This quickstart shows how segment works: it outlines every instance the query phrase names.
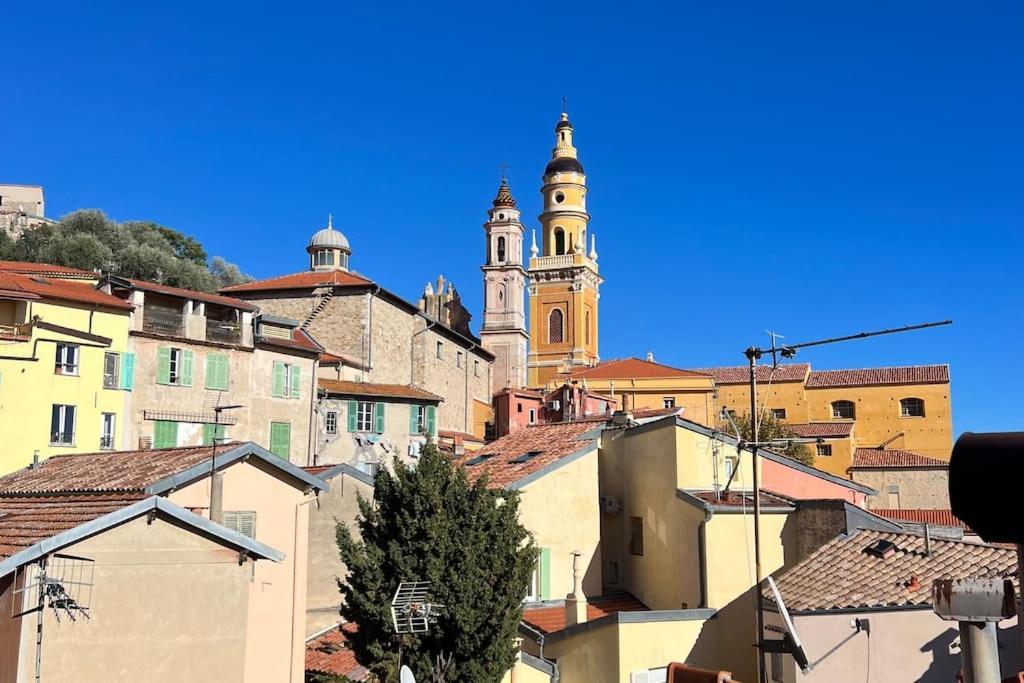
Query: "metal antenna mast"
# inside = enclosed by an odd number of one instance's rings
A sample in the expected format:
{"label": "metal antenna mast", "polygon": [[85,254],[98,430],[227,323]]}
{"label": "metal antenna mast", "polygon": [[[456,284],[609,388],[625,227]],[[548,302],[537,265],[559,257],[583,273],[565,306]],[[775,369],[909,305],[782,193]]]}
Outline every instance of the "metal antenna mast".
{"label": "metal antenna mast", "polygon": [[755,589],[755,619],[757,654],[756,663],[758,683],[766,683],[767,679],[764,664],[763,597],[761,586],[764,579],[761,560],[760,531],[760,489],[757,456],[758,446],[762,445],[760,441],[756,391],[757,387],[756,368],[757,361],[766,354],[771,354],[773,368],[778,365],[778,357],[789,359],[795,357],[798,349],[924,329],[952,324],[952,319],[880,330],[793,344],[776,345],[777,334],[771,333],[772,345],[767,350],[753,345],[744,351],[749,364],[750,417],[751,425],[751,441],[738,445],[750,447],[752,455],[752,474],[754,509],[754,543],[756,580]]}

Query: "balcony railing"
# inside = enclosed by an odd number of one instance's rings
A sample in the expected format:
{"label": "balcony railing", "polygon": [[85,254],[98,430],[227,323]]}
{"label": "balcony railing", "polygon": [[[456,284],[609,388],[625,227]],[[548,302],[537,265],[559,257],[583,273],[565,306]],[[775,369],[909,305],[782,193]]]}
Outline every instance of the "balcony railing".
{"label": "balcony railing", "polygon": [[185,334],[183,314],[177,310],[159,308],[147,306],[144,311],[143,320],[143,331],[145,332],[167,336],[183,337]]}
{"label": "balcony railing", "polygon": [[206,321],[206,340],[208,341],[232,344],[237,344],[241,342],[241,327],[237,322],[231,321],[208,319]]}

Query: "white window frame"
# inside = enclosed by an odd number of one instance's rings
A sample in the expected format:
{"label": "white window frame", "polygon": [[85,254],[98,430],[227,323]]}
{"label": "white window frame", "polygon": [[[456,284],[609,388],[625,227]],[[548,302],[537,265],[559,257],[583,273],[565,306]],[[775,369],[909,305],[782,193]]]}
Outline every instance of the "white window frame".
{"label": "white window frame", "polygon": [[[59,407],[59,418],[58,432],[55,434],[51,432],[50,445],[55,446],[74,446],[76,441],[77,415],[77,406],[66,404],[52,404],[51,411],[51,428],[52,426],[52,407]],[[59,438],[70,431],[71,436],[70,441],[64,441]],[[70,415],[70,430],[65,429],[65,427]]]}
{"label": "white window frame", "polygon": [[327,434],[336,434],[337,432],[338,411],[330,410],[325,413],[325,430]]}
{"label": "white window frame", "polygon": [[541,601],[540,568],[540,559],[539,556],[531,575],[527,593],[523,601],[525,603],[537,602]]}
{"label": "white window frame", "polygon": [[[926,417],[925,404],[924,400],[917,397],[907,397],[900,400],[900,417],[907,418],[915,418]],[[920,412],[916,413],[909,412],[905,409],[910,405],[920,406]],[[907,402],[914,402],[912,404]]]}
{"label": "white window frame", "polygon": [[[245,536],[255,539],[256,533],[257,513],[254,511],[223,511],[223,525],[229,529]],[[246,527],[248,527],[252,534],[246,532]]]}
{"label": "white window frame", "polygon": [[80,348],[78,344],[62,343],[58,343],[56,348],[55,369],[56,374],[71,376],[78,376],[80,371]]}
{"label": "white window frame", "polygon": [[105,412],[101,414],[100,437],[100,443],[99,448],[102,450],[113,450],[116,446],[116,413]]}
{"label": "white window frame", "polygon": [[667,409],[676,407],[676,401],[675,397],[670,396],[668,397],[663,397],[663,408]]}
{"label": "white window frame", "polygon": [[183,357],[183,349],[176,347],[170,347],[168,357],[168,383],[172,385],[180,385],[182,379],[181,372]]}
{"label": "white window frame", "polygon": [[439,359],[443,359],[444,355],[444,346],[442,341],[436,341],[436,357]]}
{"label": "white window frame", "polygon": [[[852,401],[841,399],[832,402],[830,406],[832,419],[855,419],[857,410],[856,409],[856,404]],[[837,409],[841,404],[844,408],[848,406],[851,408],[852,415],[846,416],[837,414]]]}
{"label": "white window frame", "polygon": [[414,434],[427,434],[427,415],[428,411],[426,405],[416,405],[415,408],[417,412],[417,430]]}
{"label": "white window frame", "polygon": [[356,427],[356,432],[373,432],[374,427],[375,407],[374,402],[364,401],[359,401],[357,404]]}
{"label": "white window frame", "polygon": [[772,408],[771,413],[774,419],[779,420],[786,419],[786,408]]}
{"label": "white window frame", "polygon": [[[120,378],[120,354],[113,352],[104,352],[103,380],[103,387],[106,389],[118,389]],[[112,373],[108,373],[107,362],[112,358],[113,366]]]}
{"label": "white window frame", "polygon": [[816,457],[832,457],[833,453],[831,444],[816,444]]}
{"label": "white window frame", "polygon": [[528,412],[528,424],[532,425],[536,423],[536,409],[530,408]]}

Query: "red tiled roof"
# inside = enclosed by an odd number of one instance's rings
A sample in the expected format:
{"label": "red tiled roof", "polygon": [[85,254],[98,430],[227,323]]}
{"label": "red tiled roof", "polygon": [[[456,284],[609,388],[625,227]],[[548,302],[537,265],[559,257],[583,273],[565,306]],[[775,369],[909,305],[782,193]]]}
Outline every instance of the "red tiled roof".
{"label": "red tiled roof", "polygon": [[94,279],[98,277],[95,272],[81,269],[51,264],[17,261],[10,261],[0,260],[0,272],[8,272],[22,274],[89,279]]}
{"label": "red tiled roof", "polygon": [[[585,447],[591,441],[583,437],[585,433],[597,428],[594,422],[573,422],[532,425],[496,440],[471,453],[457,459],[456,463],[465,467],[470,480],[474,481],[486,474],[489,478],[489,485],[493,487],[505,487]],[[511,462],[529,453],[536,454],[520,462]]]}
{"label": "red tiled roof", "polygon": [[269,336],[261,336],[258,343],[268,345],[294,349],[322,354],[322,348],[306,331],[299,328],[295,328],[291,331],[292,335],[292,339],[284,339],[279,337]]}
{"label": "red tiled roof", "polygon": [[[851,536],[838,536],[776,579],[781,594],[788,608],[793,612],[909,606],[924,606],[930,604],[932,583],[935,578],[1016,578],[1017,564],[1016,549],[969,542],[931,539],[930,554],[925,552],[925,538],[921,535],[863,530]],[[892,552],[880,556],[867,551],[883,540],[895,545]]]}
{"label": "red tiled roof", "polygon": [[332,394],[388,398],[401,398],[435,402],[443,401],[443,398],[432,393],[411,385],[385,384],[319,378],[318,385],[320,389]]}
{"label": "red tiled roof", "polygon": [[891,449],[858,448],[855,452],[851,469],[866,468],[949,468],[948,462],[932,458],[903,450]]}
{"label": "red tiled roof", "polygon": [[[96,453],[50,456],[37,467],[18,470],[0,478],[0,499],[16,495],[36,494],[97,492],[106,493],[140,493],[151,484],[210,459],[212,450],[210,446],[197,446],[133,451],[104,451]],[[225,452],[238,442],[232,442],[218,452]]]}
{"label": "red tiled roof", "polygon": [[601,362],[595,366],[574,371],[569,376],[573,379],[601,379],[644,378],[689,377],[697,378],[706,377],[704,373],[680,369],[636,358],[625,358]]}
{"label": "red tiled roof", "polygon": [[328,465],[306,466],[302,467],[303,470],[312,475],[318,477],[324,472],[336,466],[332,464],[333,465]]}
{"label": "red tiled roof", "polygon": [[305,672],[309,673],[344,677],[351,680],[360,681],[366,680],[368,671],[357,662],[354,653],[349,648],[346,636],[341,627],[336,627],[306,642],[305,661]]}
{"label": "red tiled roof", "polygon": [[186,299],[191,299],[216,304],[248,311],[253,311],[257,308],[248,302],[236,298],[205,292],[169,286],[131,278],[119,278],[131,283],[135,289]]}
{"label": "red tiled roof", "polygon": [[35,275],[24,275],[16,273],[0,271],[0,292],[6,292],[8,297],[31,299],[37,298],[58,300],[130,311],[134,308],[131,304],[116,297],[95,289],[91,283],[60,278],[53,278]]}
{"label": "red tiled roof", "polygon": [[336,270],[334,271],[306,271],[232,286],[221,289],[221,293],[241,293],[296,289],[310,289],[326,286],[364,286],[373,284],[371,280],[351,272]]}
{"label": "red tiled roof", "polygon": [[[770,379],[773,383],[782,382],[800,382],[804,381],[810,369],[809,363],[798,363],[794,364],[780,364],[775,369],[768,365],[762,365],[756,366],[755,372],[758,383],[767,383]],[[749,366],[726,366],[721,367],[695,368],[694,372],[709,375],[714,379],[716,384],[747,384],[749,380]]]}
{"label": "red tiled roof", "polygon": [[824,438],[841,438],[850,436],[852,432],[854,424],[851,420],[846,422],[823,422],[801,423],[784,423],[784,427],[800,437],[809,438],[821,437]]}
{"label": "red tiled roof", "polygon": [[956,527],[967,529],[967,525],[953,514],[950,509],[872,509],[871,512],[887,519],[922,524]]}
{"label": "red tiled roof", "polygon": [[665,416],[676,414],[681,414],[682,408],[680,405],[675,407],[667,408],[660,408],[638,409],[631,412],[634,419],[640,419]]}
{"label": "red tiled roof", "polygon": [[6,558],[45,539],[132,504],[145,497],[141,494],[108,494],[104,495],[56,496],[0,498],[0,558]]}
{"label": "red tiled roof", "polygon": [[[649,611],[648,607],[632,595],[626,592],[616,592],[593,598],[587,602],[587,617],[590,621],[623,611]],[[543,634],[550,634],[563,630],[566,626],[564,605],[535,608],[524,610],[522,621],[535,630]]]}
{"label": "red tiled roof", "polygon": [[[686,490],[686,493],[699,499],[706,504],[715,507],[745,509],[753,510],[754,502],[753,492],[732,490],[726,492]],[[762,508],[794,508],[793,504],[787,499],[770,491],[760,490],[760,500]]]}
{"label": "red tiled roof", "polygon": [[464,441],[471,441],[483,443],[484,439],[475,435],[461,431],[449,430],[438,430],[438,437],[453,439],[457,442]]}
{"label": "red tiled roof", "polygon": [[949,365],[929,365],[927,366],[915,366],[818,371],[810,372],[805,387],[810,388],[822,388],[876,385],[890,385],[936,383],[949,383]]}

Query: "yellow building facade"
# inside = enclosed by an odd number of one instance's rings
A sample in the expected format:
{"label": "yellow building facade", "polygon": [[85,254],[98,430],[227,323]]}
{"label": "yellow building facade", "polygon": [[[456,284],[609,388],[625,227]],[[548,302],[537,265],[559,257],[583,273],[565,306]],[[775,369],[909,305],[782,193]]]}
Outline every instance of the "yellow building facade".
{"label": "yellow building facade", "polygon": [[543,177],[543,211],[539,218],[543,245],[538,249],[534,232],[528,271],[529,285],[530,348],[528,356],[527,382],[530,387],[542,387],[557,374],[581,366],[594,365],[598,360],[598,304],[601,279],[598,269],[595,237],[588,234],[589,214],[586,208],[587,192],[586,177],[573,142],[573,127],[564,112],[555,129],[556,143]]}
{"label": "yellow building facade", "polygon": [[44,458],[50,455],[124,448],[122,441],[123,427],[134,379],[134,357],[128,350],[130,304],[97,290],[91,281],[43,275],[0,273],[0,429],[7,445],[0,455],[0,474],[31,464],[35,455]]}

